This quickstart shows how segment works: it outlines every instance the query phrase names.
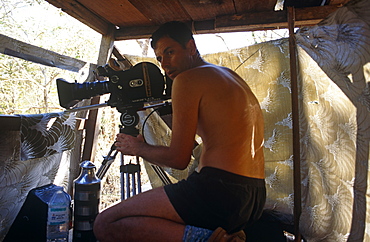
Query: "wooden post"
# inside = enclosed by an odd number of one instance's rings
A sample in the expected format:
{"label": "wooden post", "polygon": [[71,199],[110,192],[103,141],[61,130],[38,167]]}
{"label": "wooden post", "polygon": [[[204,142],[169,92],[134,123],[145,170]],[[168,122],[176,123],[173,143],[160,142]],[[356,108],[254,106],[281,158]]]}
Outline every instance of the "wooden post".
{"label": "wooden post", "polygon": [[291,93],[292,111],[293,133],[293,172],[294,180],[293,178],[294,186],[294,229],[295,241],[301,241],[301,235],[299,229],[299,223],[301,212],[301,191],[300,158],[300,145],[299,122],[299,107],[298,96],[299,92],[297,78],[297,69],[296,46],[296,41],[294,33],[295,17],[295,12],[294,7],[288,7],[288,17],[289,39],[290,62],[291,84]]}
{"label": "wooden post", "polygon": [[[89,160],[94,162],[94,156],[96,148],[96,140],[98,136],[99,132],[98,128],[100,123],[99,118],[99,108],[94,110],[90,110],[89,113],[85,128],[86,130],[85,141],[83,151],[82,160]],[[111,28],[108,34],[102,36],[101,44],[99,52],[99,55],[97,63],[99,65],[105,65],[111,55],[113,50],[114,40],[115,27],[111,25]],[[100,103],[100,97],[98,96],[91,99],[91,105]]]}

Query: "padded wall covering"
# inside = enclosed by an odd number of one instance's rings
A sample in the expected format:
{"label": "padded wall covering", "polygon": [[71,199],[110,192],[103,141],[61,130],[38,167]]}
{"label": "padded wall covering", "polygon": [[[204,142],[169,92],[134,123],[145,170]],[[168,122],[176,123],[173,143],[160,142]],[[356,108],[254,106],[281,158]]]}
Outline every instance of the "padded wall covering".
{"label": "padded wall covering", "polygon": [[[362,0],[351,2],[346,6],[337,10],[334,14],[316,26],[299,30],[296,35],[300,50],[300,60],[302,89],[301,130],[302,163],[303,209],[301,220],[302,224],[301,228],[304,235],[312,241],[370,241],[370,225],[368,196],[369,192],[369,173],[370,109],[369,75],[370,47],[370,1]],[[307,105],[312,102],[316,104]]]}
{"label": "padded wall covering", "polygon": [[68,181],[70,149],[74,146],[75,138],[74,127],[75,129],[75,118],[74,114],[68,113],[55,113],[51,114],[31,115],[21,115],[21,132],[14,131],[6,132],[1,136],[5,141],[1,146],[2,153],[0,159],[0,241],[2,241],[19,211],[28,193],[31,189],[52,183],[59,185],[66,185]]}
{"label": "padded wall covering", "polygon": [[47,113],[49,114],[31,115],[22,115],[21,130],[21,160],[23,161],[35,158],[39,158],[61,152],[73,148],[75,137],[74,129],[75,123],[74,115],[67,114],[63,115],[60,113]]}
{"label": "padded wall covering", "polygon": [[[301,233],[309,241],[370,241],[370,204],[368,196],[369,177],[370,103],[369,77],[370,69],[370,0],[353,1],[338,10],[317,26],[300,29],[296,34],[298,46],[298,66],[301,163],[302,213],[300,224]],[[282,39],[222,53],[212,54],[205,56],[206,61],[231,68],[244,78],[259,100],[264,114],[265,124],[265,142],[264,146],[266,165],[266,180],[268,196],[266,207],[286,213],[293,213],[293,183],[292,126],[289,53],[288,39]],[[164,128],[160,133],[153,131],[158,144],[162,144],[168,134]],[[178,173],[175,177],[182,178],[188,174],[186,170],[181,177]]]}

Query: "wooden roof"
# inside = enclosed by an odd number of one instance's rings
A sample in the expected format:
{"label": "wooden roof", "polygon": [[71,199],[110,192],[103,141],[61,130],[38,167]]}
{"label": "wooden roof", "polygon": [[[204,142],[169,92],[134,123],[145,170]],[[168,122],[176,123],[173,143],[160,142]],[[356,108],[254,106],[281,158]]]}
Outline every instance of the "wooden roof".
{"label": "wooden roof", "polygon": [[[108,34],[113,28],[116,40],[144,38],[149,37],[154,30],[160,25],[168,21],[176,20],[189,23],[192,27],[195,33],[216,33],[242,31],[263,30],[281,28],[287,28],[287,23],[286,10],[275,11],[275,6],[278,0],[45,0],[53,5],[61,9],[73,17],[79,20],[93,29],[102,34]],[[326,2],[325,6],[316,6],[301,8],[296,8],[296,25],[300,26],[316,24],[339,7],[349,1],[347,0],[290,0],[296,4],[300,3],[300,6],[312,5],[311,2]]]}

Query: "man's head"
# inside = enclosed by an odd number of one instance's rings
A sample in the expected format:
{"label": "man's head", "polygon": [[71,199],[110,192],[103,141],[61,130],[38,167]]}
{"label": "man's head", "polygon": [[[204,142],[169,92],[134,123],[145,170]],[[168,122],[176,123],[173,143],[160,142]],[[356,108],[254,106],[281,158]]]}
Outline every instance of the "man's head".
{"label": "man's head", "polygon": [[171,38],[180,44],[185,48],[186,44],[190,41],[189,40],[193,39],[193,35],[191,31],[185,23],[177,21],[171,21],[173,22],[168,22],[159,27],[152,35],[151,38],[151,46],[154,50],[155,49],[157,41],[162,38],[165,37],[169,37]]}
{"label": "man's head", "polygon": [[184,23],[180,22],[168,22],[160,27],[152,36],[152,40],[151,44],[154,50],[157,60],[161,65],[167,76],[173,79],[179,74],[185,71],[195,67],[203,62],[197,49],[192,33],[188,27]]}

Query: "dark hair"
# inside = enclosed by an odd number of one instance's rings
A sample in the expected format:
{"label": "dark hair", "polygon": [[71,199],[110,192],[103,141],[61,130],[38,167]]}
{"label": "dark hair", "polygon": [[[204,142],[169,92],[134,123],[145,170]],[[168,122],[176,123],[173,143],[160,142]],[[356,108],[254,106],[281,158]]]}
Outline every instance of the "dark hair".
{"label": "dark hair", "polygon": [[151,47],[154,49],[156,45],[157,41],[163,37],[169,37],[171,38],[180,44],[185,48],[189,40],[193,39],[193,35],[191,31],[187,25],[185,23],[177,21],[172,21],[166,23],[162,25],[152,34],[151,39]]}

